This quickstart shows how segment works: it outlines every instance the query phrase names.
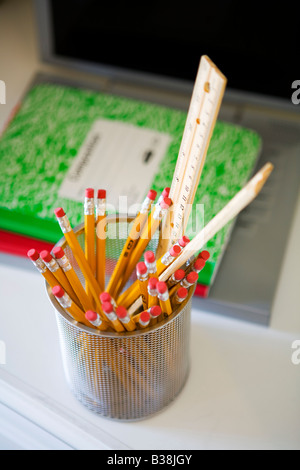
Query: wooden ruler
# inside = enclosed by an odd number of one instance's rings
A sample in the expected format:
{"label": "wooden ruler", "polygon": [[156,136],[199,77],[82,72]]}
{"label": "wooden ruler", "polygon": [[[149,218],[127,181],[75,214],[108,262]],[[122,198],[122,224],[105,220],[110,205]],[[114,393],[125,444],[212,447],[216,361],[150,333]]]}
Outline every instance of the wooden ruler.
{"label": "wooden ruler", "polygon": [[170,191],[170,197],[173,202],[173,207],[169,212],[163,223],[159,245],[157,251],[157,257],[162,256],[170,247],[175,242],[184,234],[204,164],[210,140],[221,104],[227,81],[225,77],[210,59],[206,56],[202,56],[200,62],[189,109]]}

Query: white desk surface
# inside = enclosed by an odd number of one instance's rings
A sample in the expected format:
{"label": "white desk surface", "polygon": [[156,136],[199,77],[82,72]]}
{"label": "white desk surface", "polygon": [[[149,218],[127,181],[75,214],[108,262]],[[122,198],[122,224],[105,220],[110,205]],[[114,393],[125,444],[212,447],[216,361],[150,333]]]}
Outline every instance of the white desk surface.
{"label": "white desk surface", "polygon": [[[93,414],[74,399],[68,389],[64,377],[53,310],[46,296],[42,278],[27,261],[13,256],[0,255],[0,340],[6,344],[6,365],[0,365],[0,403],[59,439],[68,446],[79,449],[260,449],[300,449],[300,366],[292,365],[292,343],[300,338],[300,253],[299,246],[300,224],[300,203],[299,199],[281,273],[269,328],[258,326],[193,309],[191,342],[192,368],[186,385],[179,397],[163,412],[149,419],[134,423],[123,423],[107,420]],[[39,64],[31,1],[23,0],[9,0],[0,5],[0,79],[7,83],[7,105],[0,105],[0,126],[4,123],[12,109],[37,71],[48,71],[68,77],[74,74],[65,70]],[[15,431],[7,425],[0,430],[7,440]],[[49,447],[55,448],[55,443],[49,441]]]}

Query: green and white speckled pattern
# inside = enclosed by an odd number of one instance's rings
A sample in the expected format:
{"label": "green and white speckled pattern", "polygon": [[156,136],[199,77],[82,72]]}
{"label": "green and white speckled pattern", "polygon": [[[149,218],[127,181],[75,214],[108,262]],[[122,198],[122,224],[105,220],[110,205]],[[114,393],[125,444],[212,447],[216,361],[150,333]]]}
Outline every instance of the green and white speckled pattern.
{"label": "green and white speckled pattern", "polygon": [[[19,232],[26,235],[55,242],[62,236],[53,213],[54,207],[63,206],[74,226],[83,221],[82,204],[58,197],[58,190],[74,157],[79,150],[94,121],[100,118],[118,120],[167,133],[172,136],[172,141],[152,185],[159,193],[171,183],[185,123],[186,116],[183,112],[152,104],[90,91],[50,84],[42,84],[34,87],[26,96],[20,110],[8,127],[0,141],[0,228]],[[196,203],[204,204],[205,224],[209,221],[245,183],[252,172],[260,147],[260,138],[256,133],[240,127],[218,121],[215,127],[196,197]],[[208,243],[207,247],[211,253],[212,267],[221,255],[230,227],[230,223]],[[186,234],[193,236],[191,217]]]}

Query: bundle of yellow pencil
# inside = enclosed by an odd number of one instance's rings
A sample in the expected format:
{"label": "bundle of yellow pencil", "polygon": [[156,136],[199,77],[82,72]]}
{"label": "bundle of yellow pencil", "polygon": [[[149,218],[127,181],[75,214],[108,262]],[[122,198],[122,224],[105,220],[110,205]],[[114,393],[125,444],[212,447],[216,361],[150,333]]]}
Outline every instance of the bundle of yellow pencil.
{"label": "bundle of yellow pencil", "polygon": [[[105,275],[106,267],[106,227],[107,219],[104,204],[107,191],[99,190],[97,194],[101,201],[101,213],[98,205],[93,202],[94,189],[88,188],[85,193],[84,204],[84,222],[85,244],[82,248],[63,208],[58,208],[54,211],[68,246],[77,265],[73,267],[62,246],[55,246],[51,253],[45,251],[40,253],[33,249],[28,252],[28,256],[46,280],[61,306],[75,321],[100,330],[115,331],[121,334],[141,328],[151,328],[169,316],[187,300],[189,291],[197,283],[199,274],[209,257],[209,253],[205,250],[200,251],[210,238],[234,217],[255,198],[263,186],[273,168],[272,164],[266,164],[232,200],[192,240],[185,236],[181,237],[163,256],[157,258],[156,253],[147,247],[159,228],[161,222],[172,206],[172,201],[166,196],[168,192],[166,188],[155,204],[157,193],[151,189],[142,204],[141,209],[133,221],[131,229],[111,275]],[[84,279],[83,285],[75,271],[79,268]],[[156,312],[155,321],[151,314],[151,310]],[[132,282],[132,274],[136,280]]]}

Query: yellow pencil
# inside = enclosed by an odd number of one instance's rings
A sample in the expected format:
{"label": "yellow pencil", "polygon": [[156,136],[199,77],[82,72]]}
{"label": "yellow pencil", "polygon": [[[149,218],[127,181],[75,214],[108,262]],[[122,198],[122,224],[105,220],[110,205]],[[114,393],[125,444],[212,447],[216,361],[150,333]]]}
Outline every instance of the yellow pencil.
{"label": "yellow pencil", "polygon": [[102,291],[104,291],[105,287],[106,246],[106,190],[100,189],[97,194],[96,209],[96,273],[96,278]]}
{"label": "yellow pencil", "polygon": [[148,293],[148,308],[149,308],[158,304],[157,290],[156,288],[158,280],[156,277],[150,277],[148,281],[148,287],[147,285]]}
{"label": "yellow pencil", "polygon": [[179,305],[187,298],[188,294],[188,289],[184,287],[180,287],[171,298],[171,304],[173,309],[177,309],[175,308]]}
{"label": "yellow pencil", "polygon": [[42,275],[49,285],[52,288],[57,285],[58,281],[57,280],[52,273],[47,267],[40,257],[39,253],[34,249],[30,249],[27,253],[27,255],[31,260],[35,266]]}
{"label": "yellow pencil", "polygon": [[144,258],[146,266],[148,271],[149,277],[154,277],[158,278],[157,268],[156,264],[156,260],[154,252],[149,250],[144,253]]}
{"label": "yellow pencil", "polygon": [[[133,304],[134,301],[139,297],[140,293],[140,287],[137,279],[133,284],[120,295],[117,300],[117,303],[124,306],[126,308]],[[181,252],[181,247],[176,244],[174,244],[167,253],[160,258],[156,263],[157,269],[157,274],[160,275],[175,259]]]}
{"label": "yellow pencil", "polygon": [[137,215],[133,223],[128,236],[116,265],[108,283],[106,290],[114,297],[116,298],[118,294],[125,285],[122,281],[123,275],[132,253],[136,245],[140,235],[141,231],[145,224],[148,218],[148,214],[152,204],[156,197],[157,192],[153,190],[150,190],[142,204],[140,212]]}
{"label": "yellow pencil", "polygon": [[71,226],[69,220],[67,216],[62,208],[57,208],[54,212],[67,242],[80,268],[85,279],[88,284],[96,305],[97,312],[103,317],[99,295],[101,294],[101,290],[85,257],[85,255]]}
{"label": "yellow pencil", "polygon": [[147,310],[144,311],[132,317],[133,322],[138,326],[141,328],[146,328],[150,323],[151,317],[149,312]]}
{"label": "yellow pencil", "polygon": [[61,286],[57,285],[52,288],[52,292],[62,307],[70,314],[73,319],[80,323],[82,323],[87,326],[91,326],[89,322],[86,320],[84,312],[76,305],[64,290]]}
{"label": "yellow pencil", "polygon": [[160,316],[162,312],[162,310],[160,306],[159,305],[155,305],[151,307],[148,310],[149,313],[151,318],[150,321],[150,326],[152,326],[157,323],[158,319]]}
{"label": "yellow pencil", "polygon": [[102,331],[105,331],[110,329],[109,325],[104,321],[101,319],[100,315],[95,312],[91,310],[89,310],[85,312],[85,317],[87,321],[93,325],[93,326]]}
{"label": "yellow pencil", "polygon": [[172,308],[169,296],[169,293],[168,288],[166,283],[164,282],[159,281],[157,284],[157,289],[159,301],[162,311],[162,312],[167,314],[168,316],[172,314]]}
{"label": "yellow pencil", "polygon": [[127,310],[124,307],[120,306],[116,308],[116,314],[118,318],[122,323],[127,331],[133,331],[136,329],[136,325],[130,317]]}
{"label": "yellow pencil", "polygon": [[[95,244],[95,233],[94,196],[94,189],[90,188],[85,189],[84,208],[84,217],[85,239],[85,255],[88,263],[94,276],[95,276],[96,267]],[[89,287],[89,285],[86,281],[86,291],[89,297],[92,297]]]}
{"label": "yellow pencil", "polygon": [[43,260],[47,267],[52,273],[57,280],[57,284],[61,285],[62,287],[76,304],[79,306],[81,306],[80,302],[78,298],[66,276],[62,269],[59,265],[55,258],[53,258],[51,254],[46,250],[42,250],[40,254],[41,259]]}
{"label": "yellow pencil", "polygon": [[185,278],[178,284],[171,288],[170,293],[170,297],[172,297],[177,290],[181,287],[184,287],[188,289],[198,281],[199,275],[197,272],[193,271],[191,271],[191,272],[187,274]]}
{"label": "yellow pencil", "polygon": [[125,331],[125,329],[115,313],[113,305],[109,302],[105,302],[102,304],[102,308],[104,313],[112,326],[117,332],[121,332]]}
{"label": "yellow pencil", "polygon": [[123,286],[125,285],[133,271],[136,265],[139,261],[147,246],[158,228],[161,221],[170,208],[172,204],[171,198],[164,198],[161,202],[156,204],[152,210],[147,222],[144,227],[141,234],[140,238],[131,256],[129,262],[127,266],[123,280]]}
{"label": "yellow pencil", "polygon": [[52,252],[56,259],[58,263],[64,272],[78,298],[80,303],[85,311],[92,310],[93,308],[93,301],[89,297],[79,279],[75,271],[66,255],[64,251],[61,247],[58,246],[53,248]]}
{"label": "yellow pencil", "polygon": [[139,262],[136,267],[136,271],[138,283],[139,283],[140,293],[142,297],[142,301],[144,310],[148,309],[148,291],[147,287],[148,281],[148,271],[145,263],[143,262]]}

